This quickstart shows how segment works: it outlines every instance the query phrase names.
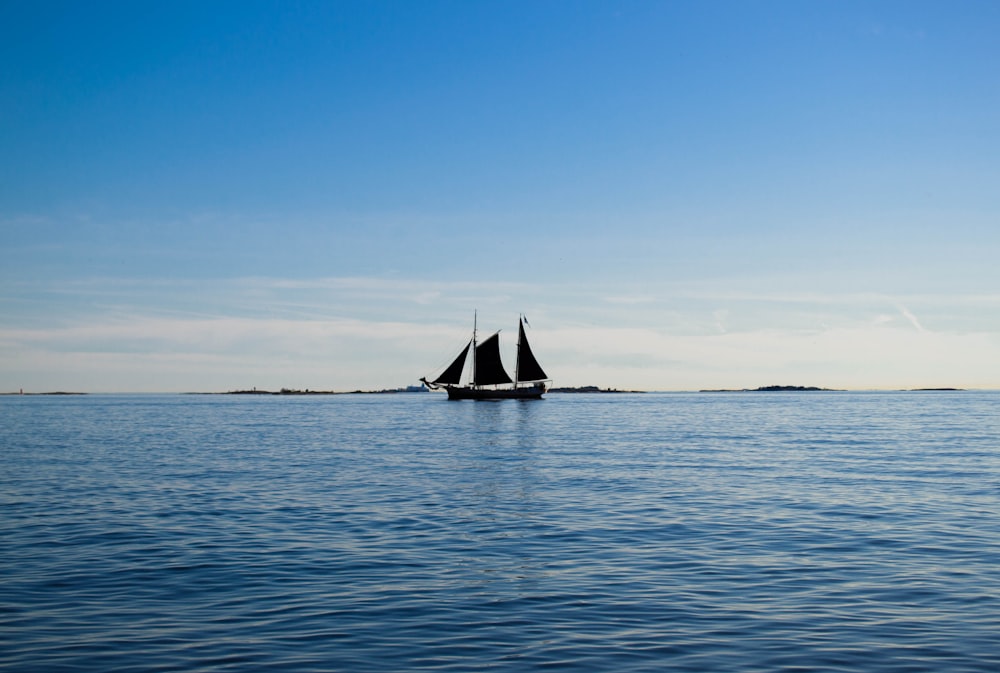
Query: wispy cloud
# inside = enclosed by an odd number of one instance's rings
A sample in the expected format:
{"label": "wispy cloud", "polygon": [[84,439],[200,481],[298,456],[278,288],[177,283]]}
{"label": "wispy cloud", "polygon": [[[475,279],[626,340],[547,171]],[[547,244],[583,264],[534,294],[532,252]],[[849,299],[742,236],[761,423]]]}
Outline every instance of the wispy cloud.
{"label": "wispy cloud", "polygon": [[725,333],[727,330],[726,323],[728,316],[728,311],[724,309],[720,309],[713,311],[712,315],[717,329],[719,333]]}
{"label": "wispy cloud", "polygon": [[649,295],[617,295],[615,296],[607,296],[603,298],[604,301],[610,304],[635,305],[655,303],[656,297]]}
{"label": "wispy cloud", "polygon": [[913,313],[903,305],[899,303],[898,308],[900,312],[913,326],[918,332],[927,332]]}

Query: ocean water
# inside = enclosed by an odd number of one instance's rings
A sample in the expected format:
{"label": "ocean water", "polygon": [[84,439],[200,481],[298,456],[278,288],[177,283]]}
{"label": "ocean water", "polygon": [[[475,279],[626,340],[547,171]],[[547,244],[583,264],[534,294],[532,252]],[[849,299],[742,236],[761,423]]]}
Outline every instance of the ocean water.
{"label": "ocean water", "polygon": [[0,671],[997,671],[1000,659],[1000,392],[820,393],[549,395],[541,402],[449,402],[434,394],[285,397],[161,395],[0,398]]}

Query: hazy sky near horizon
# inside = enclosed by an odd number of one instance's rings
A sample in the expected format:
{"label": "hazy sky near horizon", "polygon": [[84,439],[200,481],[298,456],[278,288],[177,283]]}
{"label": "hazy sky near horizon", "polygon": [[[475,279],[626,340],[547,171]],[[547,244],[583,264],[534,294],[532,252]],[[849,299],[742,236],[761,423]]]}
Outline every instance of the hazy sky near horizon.
{"label": "hazy sky near horizon", "polygon": [[533,348],[556,384],[667,390],[790,384],[843,388],[1000,387],[1000,3],[748,1],[744,2],[7,2],[0,5],[0,391],[217,391],[256,386],[343,390],[407,386],[447,363],[471,332],[474,309],[483,332],[503,328],[511,349],[519,312],[529,316]]}

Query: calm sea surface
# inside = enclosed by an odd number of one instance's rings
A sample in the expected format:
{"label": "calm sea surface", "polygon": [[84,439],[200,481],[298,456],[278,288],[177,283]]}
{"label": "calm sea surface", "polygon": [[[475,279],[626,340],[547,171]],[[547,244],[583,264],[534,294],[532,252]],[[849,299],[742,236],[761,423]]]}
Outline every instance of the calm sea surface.
{"label": "calm sea surface", "polygon": [[161,396],[1,397],[0,407],[0,669],[7,671],[988,671],[1000,671],[1000,392],[551,395],[541,402],[448,402],[437,394],[353,395],[319,397]]}

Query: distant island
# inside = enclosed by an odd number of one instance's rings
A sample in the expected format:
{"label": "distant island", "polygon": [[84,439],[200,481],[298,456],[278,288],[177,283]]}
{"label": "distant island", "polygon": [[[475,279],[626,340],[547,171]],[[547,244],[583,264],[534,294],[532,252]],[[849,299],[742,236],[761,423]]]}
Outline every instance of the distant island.
{"label": "distant island", "polygon": [[[699,392],[707,393],[724,392],[730,393],[735,392],[815,392],[819,391],[828,392],[844,392],[843,390],[837,389],[822,388],[813,386],[802,386],[772,385],[770,386],[764,386],[753,389],[716,389],[700,390]],[[923,388],[909,389],[908,392],[934,392],[962,391],[966,390],[962,388],[944,387],[936,387],[934,388]]]}
{"label": "distant island", "polygon": [[835,389],[822,388],[813,386],[799,386],[777,385],[759,387],[755,389],[732,389],[702,390],[698,392],[798,392],[835,391]]}
{"label": "distant island", "polygon": [[321,391],[305,389],[303,390],[286,388],[282,388],[278,391],[260,390],[255,388],[248,390],[235,390],[224,393],[201,393],[205,394],[253,395],[328,395],[351,394],[383,394],[414,393],[429,392],[426,387],[420,385],[400,388],[373,390],[333,391]]}
{"label": "distant island", "polygon": [[579,387],[557,387],[549,389],[547,392],[554,393],[639,393],[644,391],[636,391],[612,389],[611,388],[601,389],[596,386],[583,386]]}
{"label": "distant island", "polygon": [[58,391],[34,393],[31,392],[25,393],[23,389],[17,392],[10,392],[0,393],[0,395],[22,395],[27,396],[34,395],[49,396],[72,395],[85,395],[88,393],[78,392],[74,392]]}

